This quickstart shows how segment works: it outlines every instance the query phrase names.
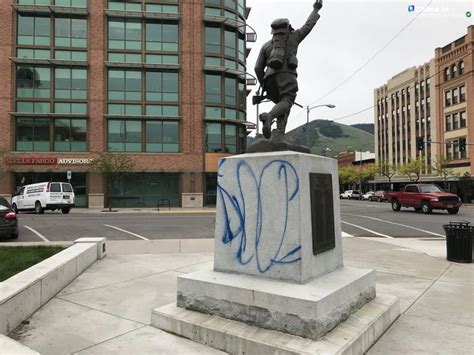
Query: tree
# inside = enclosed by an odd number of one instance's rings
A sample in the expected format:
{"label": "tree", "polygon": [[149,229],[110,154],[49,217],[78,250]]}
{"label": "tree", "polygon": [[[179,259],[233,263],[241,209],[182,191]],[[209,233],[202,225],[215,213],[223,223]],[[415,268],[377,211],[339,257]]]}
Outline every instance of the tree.
{"label": "tree", "polygon": [[424,168],[425,168],[425,164],[424,160],[420,159],[415,159],[417,160],[409,160],[409,162],[401,165],[398,169],[398,173],[402,175],[405,175],[409,178],[411,182],[415,183],[419,181],[420,179],[421,173]]}
{"label": "tree", "polygon": [[135,164],[133,160],[127,156],[118,154],[116,155],[108,153],[102,153],[99,157],[94,159],[89,170],[92,173],[98,174],[103,176],[106,181],[107,196],[109,197],[109,211],[111,211],[109,184],[111,180],[118,180],[120,181],[122,177],[135,170]]}
{"label": "tree", "polygon": [[396,167],[392,165],[387,161],[379,161],[377,165],[376,166],[376,170],[377,174],[386,177],[389,181],[390,185],[391,183],[391,179],[396,175],[397,171]]}
{"label": "tree", "polygon": [[454,170],[448,167],[449,160],[444,157],[445,156],[440,156],[433,166],[433,170],[437,172],[439,176],[442,176],[445,181],[446,181],[448,177],[454,175]]}
{"label": "tree", "polygon": [[343,167],[339,169],[339,176],[340,184],[341,186],[348,185],[352,185],[356,183],[359,179],[360,175],[358,171],[351,166],[347,166],[349,167]]}

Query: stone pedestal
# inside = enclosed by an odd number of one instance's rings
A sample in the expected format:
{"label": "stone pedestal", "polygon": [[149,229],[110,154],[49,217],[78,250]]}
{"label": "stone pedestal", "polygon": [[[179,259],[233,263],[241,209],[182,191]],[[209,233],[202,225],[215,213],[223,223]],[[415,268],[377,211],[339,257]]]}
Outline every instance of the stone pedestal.
{"label": "stone pedestal", "polygon": [[[345,320],[375,298],[375,271],[343,267],[337,163],[332,159],[294,152],[250,154],[221,159],[219,163],[215,240],[214,271],[194,273],[178,277],[177,305],[155,310],[152,316],[152,324],[157,327],[226,351],[229,342],[240,342],[239,350],[247,341],[248,335],[238,330],[241,323],[248,332],[263,329],[293,337],[296,345],[298,337],[319,341]],[[377,324],[385,330],[398,315],[398,301],[392,300],[379,309],[380,313],[369,312],[370,324]],[[227,319],[227,331],[219,332],[210,329],[215,317]],[[256,336],[251,342],[258,347],[269,342],[263,332],[262,337]],[[370,327],[360,324],[361,333],[371,332]],[[369,343],[362,351],[367,350],[377,338],[373,338]],[[210,318],[198,318],[195,311]],[[381,317],[390,321],[378,322]],[[232,340],[225,338],[233,333]],[[346,341],[341,348],[349,346]],[[200,338],[195,334],[206,334]],[[350,343],[358,341],[356,336]]]}

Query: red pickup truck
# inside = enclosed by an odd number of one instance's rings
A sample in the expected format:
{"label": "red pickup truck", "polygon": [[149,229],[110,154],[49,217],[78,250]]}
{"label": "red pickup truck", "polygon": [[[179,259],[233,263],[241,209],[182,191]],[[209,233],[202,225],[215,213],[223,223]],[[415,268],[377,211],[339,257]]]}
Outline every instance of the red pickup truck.
{"label": "red pickup truck", "polygon": [[405,186],[404,192],[387,192],[387,198],[391,203],[393,211],[400,211],[401,207],[413,207],[417,211],[421,211],[426,214],[431,214],[433,209],[447,210],[449,214],[457,214],[462,204],[461,199],[455,194],[444,192],[441,188],[436,185],[430,184],[416,184]]}

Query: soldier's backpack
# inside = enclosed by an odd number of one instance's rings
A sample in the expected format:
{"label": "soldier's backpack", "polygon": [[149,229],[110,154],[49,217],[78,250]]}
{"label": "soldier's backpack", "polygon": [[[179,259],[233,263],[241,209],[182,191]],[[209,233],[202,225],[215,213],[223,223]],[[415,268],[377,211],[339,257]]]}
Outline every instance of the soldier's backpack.
{"label": "soldier's backpack", "polygon": [[[286,62],[288,66],[293,69],[296,69],[297,65],[296,57],[289,54],[288,47],[289,38],[291,27],[288,19],[277,19],[271,24],[272,30],[272,50],[269,58],[267,62],[268,66],[275,70],[281,69]],[[288,58],[293,57],[295,58]]]}

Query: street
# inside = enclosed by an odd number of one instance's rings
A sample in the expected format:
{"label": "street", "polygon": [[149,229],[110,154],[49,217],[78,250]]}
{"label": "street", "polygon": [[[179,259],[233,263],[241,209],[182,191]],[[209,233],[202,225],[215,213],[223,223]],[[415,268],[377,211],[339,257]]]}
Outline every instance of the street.
{"label": "street", "polygon": [[[111,213],[101,212],[93,213],[86,210],[74,209],[68,216],[55,212],[47,212],[42,215],[31,213],[20,213],[18,217],[20,226],[20,236],[17,240],[7,239],[0,239],[1,243],[16,242],[50,242],[71,241],[81,237],[104,237],[110,240],[145,240],[170,239],[212,238],[214,234],[215,215],[211,213],[196,214],[170,213],[162,214],[146,210],[141,213],[137,211],[130,213]],[[442,238],[444,234],[443,225],[451,221],[462,220],[474,222],[474,206],[463,206],[458,215],[453,216],[444,211],[436,211],[431,215],[426,215],[404,208],[399,212],[392,212],[390,204],[373,202],[341,200],[342,231],[356,237],[387,238],[417,238],[425,240]]]}

